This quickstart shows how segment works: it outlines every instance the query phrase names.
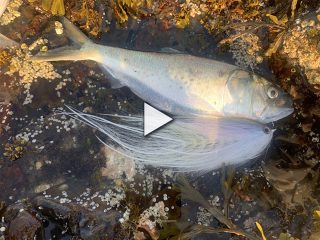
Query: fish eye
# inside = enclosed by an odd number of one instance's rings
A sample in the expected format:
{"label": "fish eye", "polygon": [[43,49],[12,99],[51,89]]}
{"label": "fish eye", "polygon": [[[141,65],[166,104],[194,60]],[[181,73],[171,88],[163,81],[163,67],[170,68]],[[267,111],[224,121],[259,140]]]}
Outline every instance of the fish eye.
{"label": "fish eye", "polygon": [[277,98],[279,93],[277,89],[274,87],[269,87],[267,91],[267,94],[269,98],[274,99],[272,98]]}

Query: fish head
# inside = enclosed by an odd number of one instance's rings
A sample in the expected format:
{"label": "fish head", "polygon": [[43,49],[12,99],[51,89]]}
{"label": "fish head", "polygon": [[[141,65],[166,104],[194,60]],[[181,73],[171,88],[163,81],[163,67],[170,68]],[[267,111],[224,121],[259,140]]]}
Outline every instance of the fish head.
{"label": "fish head", "polygon": [[271,83],[264,78],[250,72],[239,69],[237,69],[231,73],[226,84],[226,89],[223,96],[223,111],[225,116],[238,116],[265,123],[276,121],[290,115],[293,111],[291,98],[279,87],[276,85]]}
{"label": "fish head", "polygon": [[252,76],[253,79],[252,84],[254,89],[252,99],[252,106],[253,114],[262,122],[267,123],[279,120],[289,115],[293,112],[293,102],[289,95],[282,90],[281,88],[276,85],[271,83],[262,77],[255,75]]}

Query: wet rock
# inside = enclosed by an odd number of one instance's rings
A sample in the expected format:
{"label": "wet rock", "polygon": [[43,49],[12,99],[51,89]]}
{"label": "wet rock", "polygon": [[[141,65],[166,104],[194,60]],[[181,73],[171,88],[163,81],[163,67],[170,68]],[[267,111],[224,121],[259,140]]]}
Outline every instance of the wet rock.
{"label": "wet rock", "polygon": [[23,212],[19,212],[15,219],[11,222],[8,231],[8,239],[13,239],[11,240],[18,239],[43,239],[42,234],[42,225],[40,221],[35,217],[31,214],[26,211],[21,211]]}
{"label": "wet rock", "polygon": [[[310,20],[308,21],[304,21],[299,25],[290,30],[287,35],[284,42],[283,49],[281,52],[283,54],[288,58],[289,62],[293,64],[293,66],[298,66],[305,76],[309,86],[311,86],[312,91],[319,95],[320,91],[320,74],[319,70],[320,64],[320,56],[318,48],[319,47],[320,23],[315,24],[315,20]],[[295,67],[291,69],[295,72]]]}
{"label": "wet rock", "polygon": [[47,199],[43,197],[38,197],[33,200],[33,204],[38,211],[45,217],[50,220],[59,223],[59,225],[63,226],[64,230],[70,234],[74,235],[78,235],[80,234],[80,230],[79,226],[80,218],[81,213],[61,204],[57,203],[52,200]]}
{"label": "wet rock", "polygon": [[108,213],[102,212],[89,212],[81,206],[72,203],[66,204],[60,204],[51,199],[47,199],[43,197],[37,197],[32,201],[34,206],[46,222],[45,231],[46,237],[58,239],[66,237],[74,239],[106,239],[107,235],[113,239],[109,234],[114,232],[113,227],[117,224],[117,220],[120,217],[119,212],[110,210]]}
{"label": "wet rock", "polygon": [[43,227],[41,222],[38,218],[35,213],[29,210],[27,205],[23,203],[18,203],[8,207],[3,214],[4,223],[7,229],[5,232],[6,239],[13,240],[35,239],[39,239],[39,240],[43,239]]}
{"label": "wet rock", "polygon": [[[2,167],[4,168],[0,168],[0,189],[12,189],[16,188],[16,189],[20,187],[20,184],[26,183],[25,175],[23,172],[22,167],[17,164],[11,164],[13,165]],[[4,191],[0,191],[0,199],[7,199],[9,194],[10,194],[8,190]]]}

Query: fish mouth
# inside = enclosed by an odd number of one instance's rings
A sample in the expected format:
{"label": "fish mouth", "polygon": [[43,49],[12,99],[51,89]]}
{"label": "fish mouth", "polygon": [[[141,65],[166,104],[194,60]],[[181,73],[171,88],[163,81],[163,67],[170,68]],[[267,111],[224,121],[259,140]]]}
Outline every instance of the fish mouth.
{"label": "fish mouth", "polygon": [[281,112],[278,114],[273,116],[267,117],[266,118],[264,122],[267,123],[274,122],[284,118],[288,116],[294,112],[294,108],[290,107],[285,107],[287,108],[281,108]]}
{"label": "fish mouth", "polygon": [[293,103],[293,101],[287,94],[283,94],[275,103],[275,108],[278,108],[279,114],[277,114],[274,116],[269,118],[270,122],[279,120],[288,116],[294,112]]}
{"label": "fish mouth", "polygon": [[286,94],[285,94],[275,101],[275,106],[282,109],[283,110],[288,109],[289,112],[289,108],[290,110],[291,108],[293,112],[293,108],[292,108],[293,104],[293,100]]}
{"label": "fish mouth", "polygon": [[281,114],[278,114],[282,116],[283,119],[285,117],[288,116],[294,112],[294,108],[290,107],[286,108],[283,108]]}

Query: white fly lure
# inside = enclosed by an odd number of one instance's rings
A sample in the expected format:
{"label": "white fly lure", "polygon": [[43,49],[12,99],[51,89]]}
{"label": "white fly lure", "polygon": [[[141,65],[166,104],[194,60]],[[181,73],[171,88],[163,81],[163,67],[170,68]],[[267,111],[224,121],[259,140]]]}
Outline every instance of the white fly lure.
{"label": "white fly lure", "polygon": [[123,49],[95,44],[70,22],[64,18],[62,20],[66,34],[74,41],[74,46],[55,49],[38,55],[31,58],[32,61],[93,60],[101,64],[108,74],[114,87],[127,86],[140,98],[159,109],[173,114],[188,115],[214,115],[220,117],[241,117],[266,123],[278,120],[292,113],[292,101],[281,89],[259,76],[243,70],[236,66],[213,60],[175,52],[169,53],[145,52]]}
{"label": "white fly lure", "polygon": [[94,115],[80,112],[68,106],[70,111],[67,115],[79,120],[92,127],[98,130],[103,134],[109,138],[105,141],[99,138],[102,142],[110,148],[121,153],[121,154],[147,165],[171,168],[177,171],[190,172],[197,172],[204,173],[219,168],[224,164],[240,164],[260,156],[270,143],[274,131],[259,123],[243,119],[192,116],[188,117],[178,117],[171,123],[165,127],[160,129],[147,137],[144,137],[143,130],[143,116]]}
{"label": "white fly lure", "polygon": [[[7,37],[0,33],[0,48],[4,48],[17,46],[17,43],[14,41],[8,38]],[[9,3],[9,0],[0,0],[0,21],[2,15],[6,9]]]}

